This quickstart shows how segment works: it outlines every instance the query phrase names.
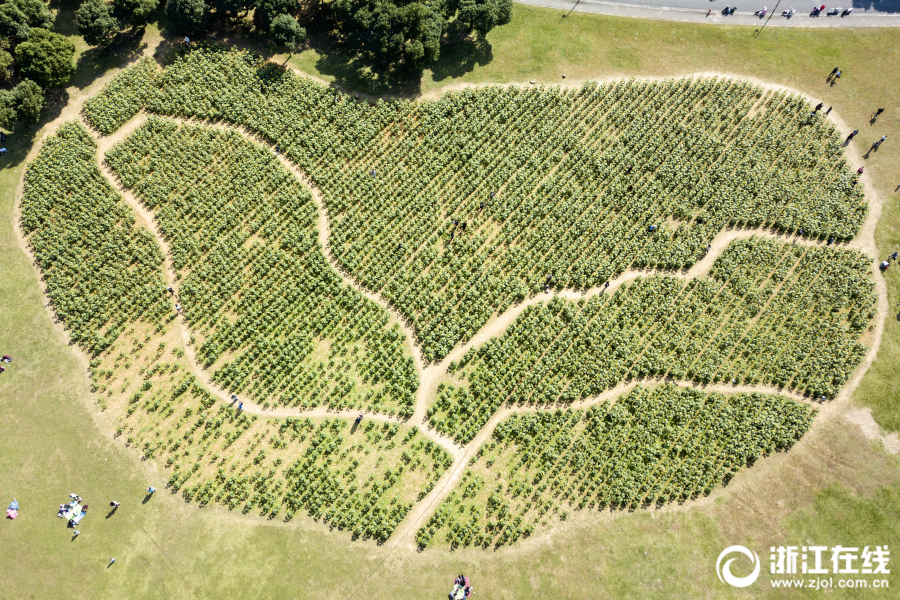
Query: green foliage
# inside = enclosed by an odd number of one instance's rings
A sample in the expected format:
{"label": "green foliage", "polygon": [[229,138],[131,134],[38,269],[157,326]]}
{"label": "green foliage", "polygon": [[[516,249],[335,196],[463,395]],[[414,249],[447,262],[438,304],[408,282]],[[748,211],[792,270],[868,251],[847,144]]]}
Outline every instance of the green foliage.
{"label": "green foliage", "polygon": [[71,41],[59,34],[40,28],[34,28],[31,32],[28,40],[18,45],[15,50],[16,61],[18,65],[21,76],[33,80],[43,87],[48,88],[64,87],[68,82],[75,69],[73,61],[75,49]]}
{"label": "green foliage", "polygon": [[423,64],[435,61],[439,58],[441,38],[447,32],[450,22],[455,17],[457,2],[436,3],[420,2],[403,3],[390,1],[354,0],[336,0],[330,6],[348,43],[358,51],[383,59],[404,60],[410,64]]}
{"label": "green foliage", "polygon": [[665,385],[651,389],[639,387],[614,403],[603,403],[583,412],[571,410],[514,415],[497,426],[490,441],[479,450],[470,472],[416,535],[421,548],[442,537],[453,547],[459,545],[498,546],[514,542],[548,519],[565,513],[562,508],[630,509],[696,498],[729,481],[740,469],[773,452],[787,450],[808,430],[815,412],[805,405],[781,397],[758,394],[722,395]]}
{"label": "green foliage", "polygon": [[85,0],[76,12],[76,20],[79,31],[87,44],[94,46],[107,46],[115,40],[119,31],[119,24],[117,19],[110,14],[109,6],[105,0]]}
{"label": "green foliage", "polygon": [[17,120],[23,121],[27,123],[38,123],[41,113],[45,105],[45,98],[42,90],[36,83],[28,79],[24,79],[15,86],[12,91],[12,95],[15,102],[17,116]]}
{"label": "green foliage", "polygon": [[484,35],[497,26],[508,24],[511,20],[512,0],[460,0],[460,7],[457,19],[470,29]]}
{"label": "green foliage", "polygon": [[278,16],[283,14],[292,15],[298,10],[299,4],[294,0],[259,0],[256,5],[254,15],[254,23],[260,30],[268,32],[271,27],[273,22]]}
{"label": "green foliage", "polygon": [[142,25],[146,23],[150,16],[157,8],[159,4],[159,0],[113,0],[114,13],[122,20],[137,25]]}
{"label": "green foliage", "polygon": [[151,233],[134,226],[134,216],[103,176],[96,161],[96,143],[84,127],[76,122],[68,122],[55,135],[44,141],[40,154],[27,167],[22,205],[22,226],[43,275],[54,311],[65,325],[72,339],[96,355],[110,345],[127,325],[142,317],[156,323],[168,309],[160,270],[163,257]]}
{"label": "green foliage", "polygon": [[173,23],[177,29],[185,33],[194,33],[198,32],[204,28],[208,16],[209,8],[203,0],[168,0],[165,7],[166,15]]}
{"label": "green foliage", "polygon": [[12,75],[14,64],[14,58],[10,53],[4,50],[0,50],[0,80],[9,80]]}
{"label": "green foliage", "polygon": [[45,104],[45,99],[42,89],[35,83],[27,79],[20,82],[11,90],[0,90],[0,127],[13,128],[17,122],[22,121],[29,123],[37,123]]}
{"label": "green foliage", "polygon": [[39,28],[49,30],[53,27],[53,16],[47,4],[41,0],[6,0],[0,7],[0,36],[13,38],[15,40],[20,41],[28,39],[32,28]]}
{"label": "green foliage", "polygon": [[306,38],[306,30],[300,26],[294,17],[287,14],[282,14],[274,18],[271,24],[271,30],[272,38],[277,45],[284,46],[292,49]]}

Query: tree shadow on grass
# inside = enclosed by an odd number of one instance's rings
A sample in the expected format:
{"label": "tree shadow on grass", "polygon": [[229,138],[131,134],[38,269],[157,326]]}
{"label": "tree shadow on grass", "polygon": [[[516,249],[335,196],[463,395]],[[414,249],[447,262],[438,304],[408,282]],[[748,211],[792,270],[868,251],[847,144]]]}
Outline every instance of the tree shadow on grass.
{"label": "tree shadow on grass", "polygon": [[446,45],[442,50],[439,60],[430,67],[434,81],[438,82],[461,77],[473,71],[476,66],[484,67],[493,60],[492,46],[484,37],[473,38],[467,37],[458,39],[452,44]]}
{"label": "tree shadow on grass", "polygon": [[143,39],[144,29],[123,33],[118,41],[108,48],[91,47],[81,54],[76,63],[76,69],[69,83],[79,89],[85,89],[110,70],[124,67],[140,58],[147,46]]}
{"label": "tree shadow on grass", "polygon": [[430,70],[435,81],[444,81],[461,77],[474,70],[476,66],[485,66],[493,60],[492,45],[482,37],[473,37],[466,34],[451,32],[450,41],[441,45],[440,56],[436,62],[422,67],[387,61],[376,56],[368,56],[334,43],[328,43],[326,38],[312,39],[308,45],[320,55],[315,68],[334,79],[333,86],[348,91],[354,91],[371,96],[412,97],[421,94],[424,70]]}

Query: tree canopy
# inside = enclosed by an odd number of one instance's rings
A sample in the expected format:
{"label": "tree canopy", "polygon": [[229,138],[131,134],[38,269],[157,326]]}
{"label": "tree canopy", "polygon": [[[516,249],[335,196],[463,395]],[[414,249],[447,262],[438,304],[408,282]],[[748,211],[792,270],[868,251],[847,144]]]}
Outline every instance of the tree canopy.
{"label": "tree canopy", "polygon": [[167,16],[180,31],[187,33],[194,33],[203,29],[206,22],[209,9],[203,0],[168,0],[165,9]]}
{"label": "tree canopy", "polygon": [[261,31],[269,31],[274,20],[278,16],[283,14],[292,15],[296,12],[299,6],[296,0],[258,0],[254,14],[254,23]]}
{"label": "tree canopy", "polygon": [[113,0],[114,14],[121,19],[135,25],[141,25],[145,24],[150,16],[157,8],[159,4],[159,0]]}
{"label": "tree canopy", "polygon": [[512,5],[511,0],[446,0],[416,1],[392,0],[335,0],[330,5],[345,40],[351,47],[377,58],[392,60],[402,59],[411,64],[423,64],[435,61],[439,58],[441,41],[448,33],[465,34],[475,32],[483,36],[496,26],[510,22]]}
{"label": "tree canopy", "polygon": [[44,96],[40,87],[34,82],[26,79],[22,81],[11,90],[0,90],[0,127],[12,128],[18,120],[34,123],[38,121],[45,102]]}
{"label": "tree canopy", "polygon": [[298,22],[295,18],[287,14],[281,14],[273,19],[271,26],[271,31],[272,37],[276,44],[290,48],[294,48],[298,44],[304,40],[306,36],[306,31]]}
{"label": "tree canopy", "polygon": [[66,86],[74,70],[73,58],[75,50],[74,45],[65,36],[40,28],[33,28],[30,33],[29,39],[19,44],[15,50],[16,63],[23,78],[31,79],[43,87],[53,88]]}
{"label": "tree canopy", "polygon": [[119,30],[119,21],[110,14],[110,6],[103,0],[85,0],[76,13],[76,20],[79,31],[87,44],[94,46],[105,46],[112,42],[117,37]]}
{"label": "tree canopy", "polygon": [[32,28],[52,29],[53,23],[53,16],[49,9],[47,4],[39,0],[6,0],[0,7],[0,36],[13,38],[20,41],[28,38]]}

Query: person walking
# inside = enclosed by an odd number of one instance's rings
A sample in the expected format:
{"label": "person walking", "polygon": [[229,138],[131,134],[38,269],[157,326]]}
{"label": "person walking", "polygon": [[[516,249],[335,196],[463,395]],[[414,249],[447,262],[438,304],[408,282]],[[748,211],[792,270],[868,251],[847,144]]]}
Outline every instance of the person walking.
{"label": "person walking", "polygon": [[829,75],[829,79],[835,75],[839,70],[839,68],[835,67]]}
{"label": "person walking", "polygon": [[874,116],[876,118],[881,114],[883,113],[885,109],[883,108],[878,108]]}
{"label": "person walking", "polygon": [[852,140],[859,132],[859,130],[855,130],[850,134],[849,134],[846,140],[848,142]]}
{"label": "person walking", "polygon": [[814,112],[819,112],[817,111],[821,110],[824,105],[825,104],[821,102],[815,106]]}
{"label": "person walking", "polygon": [[885,141],[887,136],[885,134],[876,144],[876,149]]}
{"label": "person walking", "polygon": [[115,564],[116,559],[115,558],[111,558],[109,563],[110,567],[114,562]]}
{"label": "person walking", "polygon": [[857,175],[861,175],[863,173],[864,169],[864,168],[862,165],[857,171]]}
{"label": "person walking", "polygon": [[841,77],[842,73],[839,69],[833,80],[833,84],[834,83]]}
{"label": "person walking", "polygon": [[240,411],[244,410],[243,409],[243,402],[239,402],[238,409]]}
{"label": "person walking", "polygon": [[80,535],[80,530],[74,530],[73,532],[73,536],[76,537],[79,535]]}
{"label": "person walking", "polygon": [[152,495],[157,490],[153,487],[151,486],[149,487],[148,487],[147,491],[149,495]]}
{"label": "person walking", "polygon": [[120,505],[120,503],[114,500],[110,502],[110,506],[114,509],[117,509]]}

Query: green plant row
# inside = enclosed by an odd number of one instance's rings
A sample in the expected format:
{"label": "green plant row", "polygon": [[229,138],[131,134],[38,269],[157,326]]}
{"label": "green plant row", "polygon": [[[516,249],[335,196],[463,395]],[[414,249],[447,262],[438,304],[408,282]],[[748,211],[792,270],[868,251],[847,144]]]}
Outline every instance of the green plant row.
{"label": "green plant row", "polygon": [[369,420],[353,428],[345,419],[274,418],[263,419],[217,401],[189,375],[184,375],[178,364],[160,360],[161,352],[157,352],[136,391],[128,399],[128,409],[119,431],[148,458],[164,459],[168,474],[167,488],[202,506],[214,502],[233,509],[290,520],[298,511],[361,537],[385,541],[413,505],[430,490],[453,460],[445,450],[423,437],[416,428]]}
{"label": "green plant row", "polygon": [[474,545],[485,547],[509,544],[556,519],[565,519],[571,509],[629,509],[690,499],[710,494],[717,486],[728,483],[738,470],[773,452],[788,450],[807,430],[816,411],[805,405],[777,396],[757,394],[723,395],[665,385],[654,388],[638,387],[617,401],[599,404],[586,411],[572,410],[516,414],[498,425],[489,441],[479,450],[460,484],[416,535],[420,548],[436,542],[452,547]]}
{"label": "green plant row", "polygon": [[69,332],[71,339],[94,354],[101,352],[116,340],[126,326],[142,317],[161,327],[170,310],[165,298],[165,286],[160,272],[163,256],[151,233],[135,225],[134,216],[123,200],[102,174],[96,161],[96,143],[85,128],[77,122],[68,122],[44,142],[40,154],[27,166],[23,196],[21,201],[22,227],[41,270],[52,307]]}
{"label": "green plant row", "polygon": [[864,357],[866,349],[859,341],[875,313],[875,296],[868,258],[857,251],[825,246],[805,247],[761,237],[733,241],[715,263],[709,276],[690,281],[674,277],[650,277],[623,286],[612,294],[603,294],[577,302],[556,299],[527,308],[503,334],[470,351],[458,364],[450,365],[462,382],[456,385],[441,385],[436,402],[428,409],[429,422],[439,431],[463,443],[470,441],[502,403],[549,405],[589,398],[628,379],[662,377],[706,383],[767,384],[796,391],[816,399],[832,399]]}
{"label": "green plant row", "polygon": [[373,410],[410,417],[419,381],[401,329],[396,324],[388,326],[388,312],[345,284],[326,260],[317,237],[317,212],[309,191],[267,151],[232,132],[197,126],[181,126],[155,116],[106,154],[106,160],[123,184],[135,191],[145,206],[153,211],[170,248],[174,265],[183,281],[178,290],[185,317],[205,337],[197,354],[206,366],[216,366],[213,380],[232,392],[248,394],[261,403],[308,407],[323,405],[339,409],[364,407]]}
{"label": "green plant row", "polygon": [[154,113],[230,121],[248,127],[279,146],[321,189],[333,224],[331,246],[342,266],[409,316],[428,361],[444,357],[454,345],[471,337],[494,313],[546,287],[590,288],[631,267],[682,268],[698,261],[712,237],[726,226],[763,227],[820,238],[850,239],[864,222],[868,207],[846,163],[835,128],[802,98],[782,92],[768,92],[753,84],[718,78],[590,83],[576,89],[493,87],[451,92],[434,101],[365,104],[264,61],[252,53],[202,45],[180,53],[173,63],[153,76],[133,75],[105,87],[88,117],[105,131],[124,121],[139,101]]}

